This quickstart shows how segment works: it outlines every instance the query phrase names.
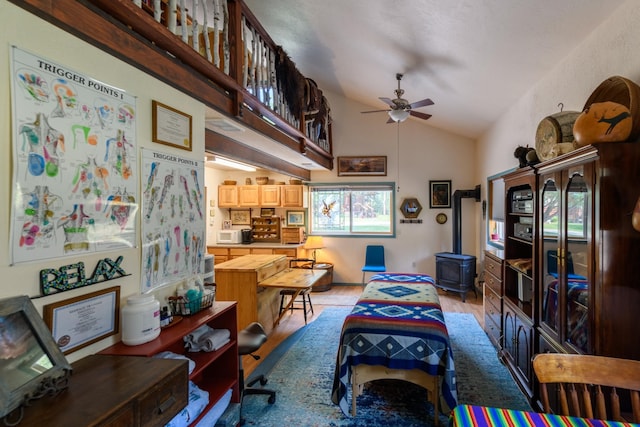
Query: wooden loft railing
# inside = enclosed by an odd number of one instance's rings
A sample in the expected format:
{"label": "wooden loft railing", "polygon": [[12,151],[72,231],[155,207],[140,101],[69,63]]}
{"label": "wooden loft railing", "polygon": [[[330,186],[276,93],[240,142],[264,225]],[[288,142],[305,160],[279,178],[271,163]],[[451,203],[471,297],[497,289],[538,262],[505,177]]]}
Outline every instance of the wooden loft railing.
{"label": "wooden loft railing", "polygon": [[328,104],[312,80],[303,77],[283,50],[276,45],[242,0],[9,0],[20,6],[181,90],[224,114],[234,117],[248,126],[293,150],[306,155],[309,159],[329,169],[333,168],[330,117]]}

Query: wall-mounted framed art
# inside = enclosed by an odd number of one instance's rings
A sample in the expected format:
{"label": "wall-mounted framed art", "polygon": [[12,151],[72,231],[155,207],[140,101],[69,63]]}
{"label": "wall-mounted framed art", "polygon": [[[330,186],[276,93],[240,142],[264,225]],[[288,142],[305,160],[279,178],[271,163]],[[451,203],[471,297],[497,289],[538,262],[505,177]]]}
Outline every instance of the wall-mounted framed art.
{"label": "wall-mounted framed art", "polygon": [[287,222],[287,226],[305,226],[305,212],[303,211],[287,211],[286,216]]}
{"label": "wall-mounted framed art", "polygon": [[158,143],[190,151],[192,150],[192,117],[176,109],[154,100],[152,100],[152,141]]}
{"label": "wall-mounted framed art", "polygon": [[403,200],[403,201],[400,207],[401,212],[405,218],[418,218],[419,215],[422,209],[422,207],[417,198],[407,198]]}
{"label": "wall-mounted framed art", "polygon": [[247,209],[248,210],[230,210],[230,214],[232,225],[251,225],[251,210]]}
{"label": "wall-mounted framed art", "polygon": [[430,208],[451,208],[451,180],[429,180],[430,204]]}
{"label": "wall-mounted framed art", "polygon": [[387,156],[344,156],[342,157],[338,157],[338,176],[387,176]]}
{"label": "wall-mounted framed art", "polygon": [[263,217],[271,217],[275,215],[275,208],[261,208],[260,212],[260,216]]}

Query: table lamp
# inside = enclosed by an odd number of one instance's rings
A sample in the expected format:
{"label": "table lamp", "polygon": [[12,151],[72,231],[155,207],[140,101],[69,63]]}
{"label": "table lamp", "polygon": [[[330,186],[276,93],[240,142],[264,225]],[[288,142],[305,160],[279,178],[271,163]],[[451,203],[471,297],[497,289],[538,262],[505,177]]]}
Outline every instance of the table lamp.
{"label": "table lamp", "polygon": [[307,250],[313,250],[313,254],[312,258],[315,264],[316,260],[316,252],[318,249],[322,249],[324,247],[322,237],[320,236],[309,236],[306,241],[303,247]]}

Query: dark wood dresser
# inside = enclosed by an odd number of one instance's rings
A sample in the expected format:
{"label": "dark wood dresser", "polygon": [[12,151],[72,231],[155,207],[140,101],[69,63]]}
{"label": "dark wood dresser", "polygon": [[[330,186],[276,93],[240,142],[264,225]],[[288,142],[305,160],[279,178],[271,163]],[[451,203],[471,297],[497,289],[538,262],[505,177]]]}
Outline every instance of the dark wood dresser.
{"label": "dark wood dresser", "polygon": [[24,417],[19,427],[35,426],[68,427],[93,426],[126,427],[137,426],[163,426],[188,404],[188,365],[186,360],[123,356],[90,355],[72,364],[73,369],[68,388],[62,391],[56,396],[46,396],[33,402],[24,409]]}

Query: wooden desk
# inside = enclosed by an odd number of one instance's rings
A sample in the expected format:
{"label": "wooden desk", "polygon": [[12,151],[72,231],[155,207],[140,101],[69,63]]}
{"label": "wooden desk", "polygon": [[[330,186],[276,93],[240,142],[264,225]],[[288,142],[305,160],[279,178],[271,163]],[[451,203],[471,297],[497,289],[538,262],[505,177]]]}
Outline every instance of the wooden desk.
{"label": "wooden desk", "polygon": [[314,284],[327,274],[327,270],[322,270],[300,269],[295,268],[282,271],[259,283],[259,286],[267,288],[289,289],[295,291],[286,306],[280,312],[273,325],[275,327],[303,290],[312,288]]}
{"label": "wooden desk", "polygon": [[539,426],[572,427],[577,426],[604,427],[630,427],[636,424],[620,422],[589,419],[548,414],[478,406],[466,405],[458,405],[453,411],[451,415],[450,422],[450,427],[468,427],[479,426],[483,427],[502,426],[534,427]]}

